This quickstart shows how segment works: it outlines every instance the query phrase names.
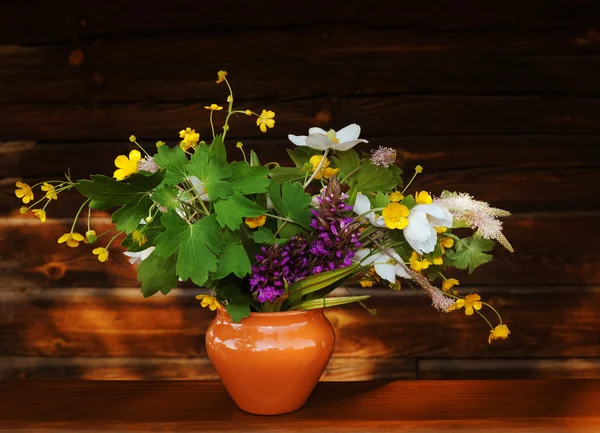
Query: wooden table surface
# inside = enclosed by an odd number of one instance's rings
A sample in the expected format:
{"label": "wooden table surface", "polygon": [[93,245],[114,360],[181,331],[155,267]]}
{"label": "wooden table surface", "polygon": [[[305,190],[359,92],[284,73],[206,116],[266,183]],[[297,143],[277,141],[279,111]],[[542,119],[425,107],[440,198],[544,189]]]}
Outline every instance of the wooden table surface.
{"label": "wooden table surface", "polygon": [[600,432],[600,380],[533,380],[529,381],[405,381],[383,382],[321,382],[303,409],[291,414],[267,417],[250,415],[237,409],[219,382],[174,381],[0,381],[0,431],[88,432],[103,431],[171,431],[204,432],[240,431],[247,432],[294,431],[347,432],[404,431],[424,433],[438,431],[485,432]]}

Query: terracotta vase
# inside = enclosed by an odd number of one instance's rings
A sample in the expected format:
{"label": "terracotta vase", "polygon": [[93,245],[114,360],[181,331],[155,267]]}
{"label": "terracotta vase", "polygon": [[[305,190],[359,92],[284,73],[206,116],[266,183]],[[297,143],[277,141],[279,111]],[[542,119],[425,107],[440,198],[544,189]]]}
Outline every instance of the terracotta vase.
{"label": "terracotta vase", "polygon": [[253,313],[247,318],[238,323],[233,323],[230,317],[224,309],[219,309],[206,334],[206,346],[208,354],[227,391],[238,406],[246,412],[263,415],[273,415],[291,412],[300,408],[306,401],[312,392],[329,361],[334,349],[335,337],[334,328],[321,310],[296,311],[273,313]]}

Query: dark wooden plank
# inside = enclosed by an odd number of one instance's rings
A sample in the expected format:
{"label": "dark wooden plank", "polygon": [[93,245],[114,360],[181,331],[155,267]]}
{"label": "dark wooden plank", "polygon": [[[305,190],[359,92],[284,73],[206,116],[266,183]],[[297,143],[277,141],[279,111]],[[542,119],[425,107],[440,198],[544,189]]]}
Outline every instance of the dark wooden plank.
{"label": "dark wooden plank", "polygon": [[437,380],[484,380],[517,379],[600,379],[600,358],[554,359],[511,359],[507,358],[489,359],[439,359],[424,359],[418,361],[418,379]]}
{"label": "dark wooden plank", "polygon": [[[278,2],[265,2],[261,8],[249,1],[237,1],[235,7],[225,13],[215,4],[191,4],[183,0],[174,0],[168,9],[155,4],[144,3],[144,14],[140,13],[140,2],[123,3],[114,0],[103,2],[102,7],[92,2],[61,0],[54,2],[52,8],[41,7],[42,2],[30,2],[26,5],[16,1],[3,3],[0,24],[0,44],[17,44],[43,42],[53,42],[118,34],[141,33],[151,33],[159,31],[214,30],[237,32],[244,30],[256,31],[261,28],[308,28],[315,27],[325,32],[336,25],[347,23],[371,27],[379,26],[388,27],[434,29],[452,29],[463,28],[473,31],[529,28],[553,30],[571,27],[585,28],[597,26],[600,11],[594,2],[536,0],[525,3],[514,0],[481,4],[474,1],[463,2],[458,9],[452,1],[435,1],[435,14],[431,8],[419,3],[403,3],[400,7],[383,0],[366,3],[356,0],[345,2],[342,7],[339,3],[325,3],[312,0],[284,7]],[[27,26],[20,23],[27,17]]]}
{"label": "dark wooden plank", "polygon": [[[262,417],[245,414],[235,407],[221,384],[213,382],[130,382],[126,381],[58,382],[15,381],[6,383],[0,391],[0,428],[23,429],[43,428],[65,431],[97,431],[106,429],[146,431],[166,430],[171,431],[315,431],[331,432],[386,431],[410,431],[417,432],[452,431],[471,432],[496,429],[524,432],[591,432],[600,425],[597,408],[600,403],[599,381],[593,380],[538,381],[453,381],[320,383],[303,409],[293,413],[276,417]],[[80,405],[83,398],[87,404]]]}
{"label": "dark wooden plank", "polygon": [[[0,357],[0,380],[13,379],[44,380],[212,380],[219,379],[209,359],[205,357],[197,358],[125,358],[113,357],[107,358],[95,357]],[[336,357],[330,361],[321,379],[323,381],[352,381],[416,379],[416,360],[399,358],[378,359],[351,357]]]}
{"label": "dark wooden plank", "polygon": [[[488,344],[488,327],[479,316],[466,316],[463,311],[446,314],[434,310],[425,295],[407,288],[397,293],[386,289],[353,289],[352,293],[373,295],[366,305],[377,310],[377,316],[372,316],[358,304],[325,310],[336,330],[337,338],[334,358],[368,358],[374,375],[384,375],[389,363],[379,363],[378,359],[447,357],[452,358],[479,357],[487,358],[600,357],[600,342],[598,338],[600,323],[596,307],[600,301],[599,287],[519,287],[475,288],[482,297],[500,310],[512,333],[509,339]],[[173,290],[169,295],[144,299],[137,289],[31,289],[3,288],[0,292],[2,311],[0,318],[0,356],[133,357],[155,358],[207,357],[204,346],[204,333],[215,313],[200,308],[193,295],[203,292],[197,289]],[[464,288],[461,293],[468,294],[474,288]]]}
{"label": "dark wooden plank", "polygon": [[[351,123],[359,123],[363,128],[364,134],[369,136],[464,134],[571,134],[592,134],[600,132],[600,122],[595,114],[600,110],[600,100],[587,98],[493,97],[381,96],[349,98],[312,98],[308,100],[288,101],[267,100],[250,104],[253,109],[269,108],[276,112],[276,128],[269,131],[269,136],[284,138],[289,133],[301,134],[311,126],[332,127],[339,128]],[[202,106],[212,101],[192,103],[146,103],[82,105],[46,105],[42,106],[16,105],[1,105],[0,128],[3,140],[63,140],[67,137],[72,140],[100,140],[123,139],[134,133],[141,137],[159,137],[165,139],[176,136],[181,127],[191,126],[202,132],[210,131],[207,112]],[[241,118],[232,125],[231,137],[257,136],[258,130],[252,119]],[[242,101],[240,107],[247,107]]]}

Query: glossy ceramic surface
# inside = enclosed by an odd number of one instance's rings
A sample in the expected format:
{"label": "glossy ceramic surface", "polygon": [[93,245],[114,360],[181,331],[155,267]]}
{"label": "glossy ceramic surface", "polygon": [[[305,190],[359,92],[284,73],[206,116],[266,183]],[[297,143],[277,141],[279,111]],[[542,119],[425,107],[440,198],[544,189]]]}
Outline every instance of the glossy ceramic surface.
{"label": "glossy ceramic surface", "polygon": [[298,311],[275,313],[253,313],[239,323],[232,323],[230,317],[225,310],[219,309],[206,334],[206,346],[208,354],[225,387],[237,405],[243,410],[254,414],[271,415],[291,412],[301,407],[309,397],[323,372],[333,352],[335,341],[334,329],[321,310]]}

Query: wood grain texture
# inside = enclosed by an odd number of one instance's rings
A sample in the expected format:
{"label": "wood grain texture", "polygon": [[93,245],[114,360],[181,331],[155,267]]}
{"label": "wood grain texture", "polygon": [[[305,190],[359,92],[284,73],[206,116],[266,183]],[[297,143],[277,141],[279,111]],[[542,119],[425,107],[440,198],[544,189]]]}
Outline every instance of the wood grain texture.
{"label": "wood grain texture", "polygon": [[[373,295],[366,305],[377,310],[377,316],[371,316],[357,304],[325,310],[326,314],[335,327],[337,339],[334,358],[370,358],[376,372],[376,358],[422,358],[443,357],[454,358],[477,357],[489,358],[512,357],[532,358],[549,357],[600,357],[599,319],[596,306],[600,303],[600,289],[577,287],[498,288],[477,288],[481,297],[499,309],[512,332],[510,339],[487,344],[488,328],[481,318],[465,316],[462,310],[448,315],[438,313],[424,294],[406,289],[396,293],[386,289],[353,289],[353,293]],[[133,357],[154,358],[205,357],[204,332],[215,314],[200,308],[193,296],[202,292],[196,289],[173,290],[169,295],[144,299],[137,289],[4,289],[0,293],[0,355],[4,356]],[[468,294],[473,289],[465,288],[461,293]]]}
{"label": "wood grain texture", "polygon": [[600,403],[599,383],[595,380],[530,381],[457,381],[320,383],[304,407],[297,412],[275,417],[261,417],[245,414],[234,406],[221,384],[212,382],[129,382],[125,381],[83,382],[6,382],[0,390],[0,429],[43,429],[58,431],[118,429],[185,431],[229,431],[240,429],[244,431],[398,431],[430,432],[437,431],[463,431],[577,432],[593,432],[600,424],[597,408]]}

